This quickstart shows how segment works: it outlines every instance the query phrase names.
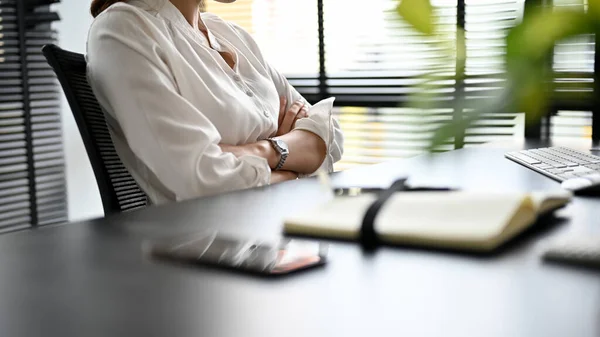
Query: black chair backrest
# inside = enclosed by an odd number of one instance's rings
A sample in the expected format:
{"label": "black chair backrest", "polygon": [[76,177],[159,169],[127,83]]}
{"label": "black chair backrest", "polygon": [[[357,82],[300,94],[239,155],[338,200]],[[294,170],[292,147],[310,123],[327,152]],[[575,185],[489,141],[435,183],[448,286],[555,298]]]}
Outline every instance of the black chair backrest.
{"label": "black chair backrest", "polygon": [[148,205],[148,199],[146,195],[140,188],[123,164],[115,150],[109,131],[104,114],[87,80],[86,67],[86,61],[84,55],[64,50],[55,45],[47,45],[42,48],[43,53],[49,64],[53,68],[64,91],[85,146],[98,186],[103,204],[105,215],[141,208]]}

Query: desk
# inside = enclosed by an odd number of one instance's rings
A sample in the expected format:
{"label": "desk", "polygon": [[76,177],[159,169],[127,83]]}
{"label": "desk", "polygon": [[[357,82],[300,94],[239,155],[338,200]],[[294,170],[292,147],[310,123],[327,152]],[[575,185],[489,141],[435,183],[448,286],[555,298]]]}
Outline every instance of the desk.
{"label": "desk", "polygon": [[[289,209],[310,208],[325,198],[315,179],[307,179],[256,189],[158,207],[98,220],[8,234],[0,237],[0,336],[211,336],[234,337],[297,336],[418,336],[453,337],[476,336],[501,337],[596,337],[600,336],[600,272],[545,264],[539,258],[540,243],[546,238],[559,236],[569,232],[600,233],[600,204],[598,200],[578,198],[559,215],[568,219],[520,239],[496,257],[481,258],[411,249],[382,248],[373,256],[364,256],[356,244],[335,242],[330,249],[331,262],[326,268],[278,280],[257,279],[220,271],[158,263],[144,259],[140,249],[143,240],[209,228],[264,237],[277,237],[281,232],[281,220]],[[480,147],[440,154],[430,158],[425,156],[347,171],[336,175],[336,183],[354,184],[365,181],[384,186],[400,175],[409,174],[415,182],[456,185],[463,188],[525,190],[557,187],[558,183],[503,158],[504,149]]]}

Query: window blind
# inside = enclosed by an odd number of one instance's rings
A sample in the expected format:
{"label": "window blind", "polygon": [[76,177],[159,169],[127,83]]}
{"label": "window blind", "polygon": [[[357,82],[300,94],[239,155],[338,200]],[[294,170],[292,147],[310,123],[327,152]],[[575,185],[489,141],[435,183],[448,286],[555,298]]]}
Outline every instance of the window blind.
{"label": "window blind", "polygon": [[[506,45],[505,40],[510,28],[514,27],[523,17],[524,1],[506,0],[466,0],[465,5],[465,46],[466,50],[465,67],[465,112],[469,111],[471,107],[477,105],[483,99],[499,95],[505,83],[505,55]],[[524,132],[524,116],[516,111],[504,111],[497,113],[486,113],[480,121],[466,131],[464,139],[464,146],[470,146],[492,141],[506,140],[517,137],[522,137]]]}
{"label": "window blind", "polygon": [[52,71],[41,53],[41,48],[44,44],[56,42],[56,32],[51,29],[51,22],[58,20],[58,15],[50,11],[49,4],[57,1],[50,0],[46,1],[0,0],[0,231],[63,222],[67,220],[66,195],[60,114],[60,89]]}
{"label": "window blind", "polygon": [[[357,165],[376,163],[390,159],[421,154],[427,147],[432,134],[443,121],[460,118],[483,99],[497,94],[505,83],[505,37],[509,29],[522,19],[525,0],[432,0],[435,18],[439,25],[438,35],[427,37],[411,28],[394,13],[398,0],[371,0],[367,3],[338,0],[297,1],[275,0],[244,0],[242,5],[208,3],[207,10],[228,19],[239,20],[256,38],[269,60],[280,69],[307,99],[314,101],[329,96],[336,96],[335,110],[346,136],[345,156],[335,169],[343,169]],[[582,37],[556,47],[555,68],[557,72],[557,93],[575,89],[589,95],[594,46],[590,37]],[[487,114],[461,136],[437,150],[445,150],[492,141],[522,137],[524,133],[524,115],[516,110]],[[581,125],[589,123],[590,115],[576,106],[584,104],[578,100],[564,101],[557,98],[555,106],[562,107],[552,119],[557,134],[569,132],[576,136],[585,136]],[[286,47],[291,44],[305,52],[302,57],[294,58],[294,50]],[[455,107],[455,98],[464,95],[465,99],[462,107]],[[556,0],[555,5],[561,6],[577,0]],[[416,101],[409,102],[409,96],[419,93]],[[578,58],[569,58],[566,53],[579,54]],[[464,61],[456,55],[464,50]],[[427,75],[428,81],[423,83],[422,75]],[[578,0],[578,6],[584,6],[582,0]],[[463,35],[457,27],[465,28]],[[464,77],[457,77],[457,73],[464,73]],[[583,49],[587,54],[579,55]]]}
{"label": "window blind", "polygon": [[[441,122],[452,118],[453,111],[447,103],[452,102],[455,88],[456,1],[433,1],[434,14],[439,26],[439,36],[427,37],[415,31],[399,18],[395,11],[398,2],[391,0],[373,0],[366,6],[356,4],[349,6],[347,2],[338,0],[325,0],[323,4],[324,18],[324,35],[327,94],[336,97],[336,111],[346,137],[344,159],[336,165],[336,169],[345,169],[356,165],[377,163],[395,158],[413,156],[423,152],[428,145],[431,134]],[[424,108],[416,109],[408,105],[411,95],[420,91],[429,94],[422,97]],[[427,74],[432,78],[428,85],[423,85],[418,77]],[[426,108],[428,102],[434,104]],[[429,102],[433,97],[436,102]]]}
{"label": "window blind", "polygon": [[318,0],[287,1],[275,0],[239,0],[232,4],[224,4],[213,1],[204,2],[204,10],[218,15],[224,19],[238,24],[252,34],[265,56],[276,69],[286,75],[291,84],[309,101],[314,102],[320,98],[319,91],[319,55],[318,24]]}
{"label": "window blind", "polygon": [[[559,43],[555,46],[552,65],[555,75],[555,92],[553,105],[550,116],[546,122],[549,127],[545,129],[550,136],[556,138],[590,138],[592,134],[592,117],[594,88],[595,46],[595,35],[587,34],[575,37]],[[554,0],[552,4],[554,8],[563,10],[588,11],[588,0]]]}

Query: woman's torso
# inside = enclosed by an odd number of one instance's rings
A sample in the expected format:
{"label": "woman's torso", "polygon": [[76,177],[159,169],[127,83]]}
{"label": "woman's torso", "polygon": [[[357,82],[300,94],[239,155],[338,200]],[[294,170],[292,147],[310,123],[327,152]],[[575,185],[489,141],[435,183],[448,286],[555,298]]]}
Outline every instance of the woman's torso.
{"label": "woman's torso", "polygon": [[[162,0],[135,0],[128,3],[144,12],[153,30],[153,37],[165,53],[166,61],[178,86],[179,93],[184,97],[215,125],[221,135],[223,143],[234,145],[244,144],[266,138],[276,131],[279,105],[279,98],[275,87],[261,58],[252,47],[247,44],[230,24],[210,13],[202,13],[202,20],[208,29],[211,48],[202,32],[192,27],[175,7]],[[233,70],[219,53],[219,51],[232,53],[235,63]],[[166,6],[157,10],[150,7],[153,3]]]}
{"label": "woman's torso", "polygon": [[[156,48],[157,57],[155,61],[165,64],[179,94],[193,107],[195,112],[186,114],[177,122],[203,130],[208,119],[218,132],[221,143],[233,145],[246,144],[267,138],[276,132],[279,109],[278,93],[258,48],[250,41],[246,41],[237,28],[212,14],[202,13],[202,20],[208,31],[208,40],[199,29],[194,29],[168,0],[133,0],[126,3],[117,3],[103,15],[112,15],[111,10],[133,12],[137,24],[143,25],[144,39],[151,39]],[[166,188],[150,168],[136,156],[119,125],[127,111],[112,111],[108,97],[98,97],[105,111],[116,148],[122,160],[136,179],[154,202],[160,203],[179,198],[176,193]],[[232,68],[218,52],[229,52],[236,62]],[[89,79],[94,82],[94,73],[88,70]],[[136,132],[152,132],[140,127]],[[140,88],[128,88],[125,90],[144,90]],[[110,31],[111,27],[100,27]],[[99,50],[99,54],[110,51]]]}

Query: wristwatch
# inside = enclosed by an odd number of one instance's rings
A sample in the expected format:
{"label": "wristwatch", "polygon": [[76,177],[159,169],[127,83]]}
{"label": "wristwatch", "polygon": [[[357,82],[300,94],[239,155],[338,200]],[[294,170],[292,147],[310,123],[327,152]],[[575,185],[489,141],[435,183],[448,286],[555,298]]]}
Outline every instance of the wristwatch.
{"label": "wristwatch", "polygon": [[279,162],[274,169],[274,170],[278,170],[282,168],[289,154],[289,149],[287,144],[283,141],[279,139],[271,138],[266,139],[269,141],[273,148],[277,151],[280,156],[280,158]]}

